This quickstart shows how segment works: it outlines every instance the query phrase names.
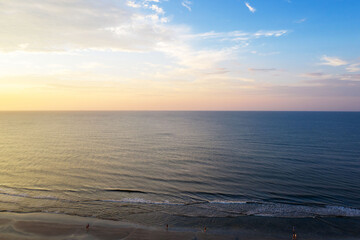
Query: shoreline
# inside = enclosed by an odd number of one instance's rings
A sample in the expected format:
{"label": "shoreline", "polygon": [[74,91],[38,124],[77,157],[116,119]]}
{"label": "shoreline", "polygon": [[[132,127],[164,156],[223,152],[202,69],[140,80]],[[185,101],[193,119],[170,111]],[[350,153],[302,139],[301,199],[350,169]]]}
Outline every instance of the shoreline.
{"label": "shoreline", "polygon": [[[111,240],[121,239],[134,240],[138,239],[151,240],[207,240],[234,239],[247,239],[260,240],[264,237],[254,232],[242,231],[233,231],[229,230],[228,232],[217,229],[207,229],[204,233],[204,230],[199,228],[174,227],[170,226],[167,230],[165,226],[163,228],[132,223],[100,219],[89,217],[72,216],[63,214],[47,213],[22,213],[0,212],[0,240],[4,239],[9,240],[43,240],[47,239],[51,240],[66,239]],[[273,240],[280,238],[266,238]],[[89,224],[89,230],[85,227]]]}
{"label": "shoreline", "polygon": [[[0,212],[0,240],[21,240],[70,239],[109,240],[122,239],[133,240],[137,239],[160,240],[166,239],[183,240],[200,240],[204,239],[213,240],[225,239],[268,240],[282,240],[291,239],[291,225],[296,223],[299,239],[305,240],[320,239],[333,240],[337,239],[348,240],[360,240],[360,230],[355,230],[360,227],[360,218],[352,218],[344,219],[340,218],[318,219],[314,218],[302,219],[285,219],[261,217],[245,217],[237,219],[223,219],[224,223],[226,227],[221,228],[214,223],[212,226],[210,222],[216,222],[217,219],[209,219],[200,223],[209,223],[206,233],[199,227],[190,228],[188,227],[175,227],[170,224],[167,231],[165,227],[143,225],[134,223],[106,220],[89,217],[72,216],[63,214],[45,213],[22,213]],[[349,231],[342,229],[347,226],[350,227]],[[89,229],[85,229],[87,224],[90,225]],[[353,232],[350,231],[354,228]]]}
{"label": "shoreline", "polygon": [[[73,216],[61,214],[43,213],[16,213],[2,212],[0,215],[0,239],[13,240],[73,239],[102,239],[106,240],[125,239],[144,239],[153,240],[172,239],[176,240],[187,239],[228,239],[231,235],[221,235],[209,232],[204,232],[199,229],[177,228],[170,228],[167,231],[165,228],[154,227],[117,221],[99,219],[87,217]],[[87,223],[90,225],[88,229],[86,227]]]}

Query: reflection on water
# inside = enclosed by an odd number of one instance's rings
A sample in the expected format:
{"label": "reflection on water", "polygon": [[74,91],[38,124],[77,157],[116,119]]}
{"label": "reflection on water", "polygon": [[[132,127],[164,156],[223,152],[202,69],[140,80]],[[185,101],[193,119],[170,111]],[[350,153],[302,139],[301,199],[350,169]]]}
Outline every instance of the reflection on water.
{"label": "reflection on water", "polygon": [[220,217],[248,215],[297,217],[310,216],[360,216],[360,187],[356,180],[360,178],[360,113],[252,112],[19,112],[2,112],[0,116],[0,211],[30,212],[47,211],[111,219],[130,219],[139,218],[153,212],[176,216],[216,216]]}

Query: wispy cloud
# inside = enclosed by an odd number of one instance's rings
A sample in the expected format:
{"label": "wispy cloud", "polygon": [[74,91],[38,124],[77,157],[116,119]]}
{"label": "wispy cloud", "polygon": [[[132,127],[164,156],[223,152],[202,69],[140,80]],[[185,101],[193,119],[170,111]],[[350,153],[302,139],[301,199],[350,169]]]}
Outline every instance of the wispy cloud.
{"label": "wispy cloud", "polygon": [[270,30],[268,31],[262,30],[255,32],[231,31],[229,32],[216,32],[214,31],[202,33],[194,35],[193,36],[193,37],[197,37],[205,39],[220,39],[223,41],[246,41],[252,39],[264,37],[280,37],[288,33],[288,30]]}
{"label": "wispy cloud", "polygon": [[276,51],[278,52],[265,52],[251,51],[250,53],[261,56],[268,56],[280,54],[280,52]]}
{"label": "wispy cloud", "polygon": [[311,81],[305,81],[308,82],[314,82],[314,81],[320,83],[320,82],[325,83],[324,80],[332,80],[336,79],[338,81],[346,81],[350,82],[352,81],[359,82],[360,80],[360,74],[349,73],[345,73],[331,74],[320,72],[314,72],[310,73],[306,73],[299,75],[302,77],[304,77],[312,79]]}
{"label": "wispy cloud", "polygon": [[352,64],[350,65],[345,69],[349,72],[360,72],[360,63],[356,64]]}
{"label": "wispy cloud", "polygon": [[[331,79],[318,79],[304,82],[301,84],[293,86],[271,86],[269,90],[274,93],[287,95],[293,97],[298,96],[302,97],[303,100],[305,96],[311,96],[315,98],[323,98],[324,103],[329,108],[336,107],[336,102],[339,98],[337,97],[343,97],[342,100],[347,100],[351,103],[351,97],[355,97],[359,99],[358,93],[360,90],[360,81],[353,81],[343,80],[339,78],[333,78]],[[319,101],[308,99],[309,103],[313,104]],[[343,109],[346,105],[344,103]],[[359,108],[358,104],[356,108]],[[329,97],[325,98],[322,97]]]}
{"label": "wispy cloud", "polygon": [[335,66],[333,67],[346,65],[349,64],[345,61],[337,57],[330,57],[325,55],[320,59],[323,61],[319,64],[322,65]]}
{"label": "wispy cloud", "polygon": [[192,2],[188,0],[183,0],[181,4],[190,11],[192,10],[191,7]]}
{"label": "wispy cloud", "polygon": [[360,82],[360,74],[342,74],[341,76],[341,80],[353,81]]}
{"label": "wispy cloud", "polygon": [[311,72],[307,73],[304,73],[300,75],[300,77],[304,77],[314,79],[328,79],[333,78],[333,75],[329,74],[326,74],[322,72]]}
{"label": "wispy cloud", "polygon": [[300,76],[310,77],[313,78],[314,77],[318,77],[316,78],[324,76],[324,73],[320,72],[312,72],[310,73],[305,73]]}
{"label": "wispy cloud", "polygon": [[248,70],[252,72],[268,72],[275,71],[278,69],[274,68],[249,68]]}
{"label": "wispy cloud", "polygon": [[294,22],[299,24],[304,22],[308,19],[306,18],[302,18],[302,19],[297,20]]}
{"label": "wispy cloud", "polygon": [[259,37],[279,37],[287,33],[289,31],[285,30],[278,30],[274,31],[259,31],[255,33],[254,32],[254,36]]}
{"label": "wispy cloud", "polygon": [[250,12],[254,13],[256,10],[256,9],[251,6],[248,2],[245,2],[246,7],[248,8]]}

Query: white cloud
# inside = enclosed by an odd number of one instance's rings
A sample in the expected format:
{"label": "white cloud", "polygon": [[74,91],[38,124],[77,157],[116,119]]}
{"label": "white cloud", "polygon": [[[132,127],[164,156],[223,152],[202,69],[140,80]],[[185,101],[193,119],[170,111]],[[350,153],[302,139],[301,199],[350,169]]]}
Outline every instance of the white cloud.
{"label": "white cloud", "polygon": [[192,2],[188,0],[183,0],[181,4],[190,11],[192,10],[191,7]]}
{"label": "white cloud", "polygon": [[155,12],[151,14],[143,13],[137,8],[141,5],[134,1],[121,2],[109,0],[95,1],[80,0],[74,1],[63,1],[43,0],[40,2],[36,0],[14,0],[10,1],[1,1],[0,16],[0,51],[4,52],[19,51],[36,51],[40,52],[59,51],[66,51],[74,49],[107,49],[123,51],[148,51],[154,48],[159,41],[167,41],[175,30],[161,24],[169,20],[163,16],[164,12],[159,6],[152,5],[148,8]]}
{"label": "white cloud", "polygon": [[[194,34],[191,29],[183,25],[176,25],[169,23],[164,11],[156,0],[124,1],[103,0],[99,1],[77,0],[75,3],[71,0],[62,1],[44,0],[40,3],[36,0],[18,0],[6,1],[0,0],[2,4],[0,11],[0,52],[20,52],[26,54],[35,53],[48,54],[56,52],[66,53],[75,51],[82,55],[82,50],[137,52],[161,55],[162,60],[170,67],[160,71],[152,68],[144,75],[144,79],[162,80],[177,79],[195,80],[208,79],[213,82],[214,76],[225,81],[245,81],[246,76],[239,76],[228,70],[214,72],[214,68],[219,70],[226,61],[234,61],[238,56],[241,47],[247,46],[252,39],[271,37],[279,37],[287,33],[287,30],[283,30],[248,32],[237,31],[223,32],[209,32]],[[88,64],[83,65],[81,69],[101,71],[101,67],[94,61],[89,60]],[[205,41],[217,41],[217,46],[207,45]],[[194,42],[199,43],[201,47],[194,47]],[[35,73],[43,72],[43,69],[36,69]],[[30,70],[37,63],[32,63]],[[190,4],[190,1],[184,1],[185,4]]]}
{"label": "white cloud", "polygon": [[248,2],[245,2],[246,7],[248,8],[250,12],[254,13],[256,10],[256,9],[251,6],[250,5]]}
{"label": "white cloud", "polygon": [[152,4],[152,2],[156,3],[160,3],[160,1],[158,0],[142,0],[138,1],[132,0],[128,0],[127,2],[127,6],[134,8],[141,8],[150,9],[154,11],[159,14],[163,14],[165,13],[163,9],[158,6],[159,5]]}
{"label": "white cloud", "polygon": [[164,10],[156,5],[154,5],[154,4],[150,6],[150,9],[154,10],[157,14],[165,14]]}
{"label": "white cloud", "polygon": [[331,57],[324,55],[324,57],[323,55],[321,59],[323,62],[319,64],[322,65],[335,66],[333,67],[346,65],[349,64],[345,61],[339,58],[335,57]]}
{"label": "white cloud", "polygon": [[135,2],[136,1],[129,1],[131,0],[127,1],[127,5],[130,7],[136,8],[140,8],[142,5]]}

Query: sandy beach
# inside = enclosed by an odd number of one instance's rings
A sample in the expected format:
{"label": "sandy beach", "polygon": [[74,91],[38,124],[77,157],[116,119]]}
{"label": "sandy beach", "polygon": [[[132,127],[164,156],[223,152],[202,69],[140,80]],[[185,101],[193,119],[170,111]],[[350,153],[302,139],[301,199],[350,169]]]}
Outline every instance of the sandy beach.
{"label": "sandy beach", "polygon": [[[180,240],[217,240],[222,239],[271,240],[291,239],[291,232],[287,231],[288,228],[285,220],[276,221],[276,219],[271,220],[266,223],[259,223],[258,228],[250,228],[245,224],[236,228],[229,226],[226,230],[217,228],[208,227],[206,232],[199,228],[173,228],[171,225],[167,231],[166,228],[145,226],[129,223],[66,215],[59,214],[37,213],[26,214],[8,213],[0,213],[0,240],[23,240],[68,239],[111,240],[122,239],[133,240],[137,239],[152,240],[161,240],[165,239]],[[322,239],[342,239],[353,240],[360,239],[356,229],[347,236],[342,233],[331,230],[331,234],[325,234],[316,230],[318,226],[310,221],[303,220],[303,226],[307,225],[308,233],[301,230],[299,239],[317,240]],[[85,229],[87,224],[89,224],[89,228]],[[251,220],[249,224],[254,224]]]}
{"label": "sandy beach", "polygon": [[[88,218],[69,216],[57,214],[28,214],[0,213],[0,240],[26,240],[35,239],[39,240],[46,239],[101,239],[107,240],[124,239],[146,239],[151,240],[172,239],[176,240],[187,239],[229,239],[233,237],[229,235],[222,235],[206,232],[200,230],[190,229],[183,231],[168,229],[155,228],[111,221]],[[86,229],[88,222],[90,227]]]}

